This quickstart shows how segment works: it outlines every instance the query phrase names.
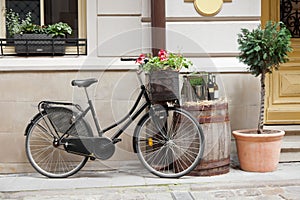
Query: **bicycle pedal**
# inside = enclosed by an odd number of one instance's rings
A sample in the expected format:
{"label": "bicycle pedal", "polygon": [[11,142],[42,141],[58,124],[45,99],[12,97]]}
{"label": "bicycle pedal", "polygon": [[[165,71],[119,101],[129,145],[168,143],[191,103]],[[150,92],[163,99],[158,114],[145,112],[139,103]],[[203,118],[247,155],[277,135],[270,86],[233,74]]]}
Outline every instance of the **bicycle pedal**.
{"label": "bicycle pedal", "polygon": [[122,139],[118,138],[113,140],[113,144],[115,144],[122,141]]}

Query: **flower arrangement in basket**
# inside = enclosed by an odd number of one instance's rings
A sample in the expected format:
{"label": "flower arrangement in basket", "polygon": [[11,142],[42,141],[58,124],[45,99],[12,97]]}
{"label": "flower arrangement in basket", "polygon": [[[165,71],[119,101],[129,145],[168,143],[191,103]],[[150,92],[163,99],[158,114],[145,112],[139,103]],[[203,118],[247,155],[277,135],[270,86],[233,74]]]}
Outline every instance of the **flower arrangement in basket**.
{"label": "flower arrangement in basket", "polygon": [[150,99],[155,102],[162,102],[178,100],[179,98],[179,72],[181,68],[188,68],[193,65],[191,61],[186,58],[181,54],[177,54],[169,52],[165,50],[160,50],[157,56],[149,56],[147,57],[142,53],[136,61],[136,63],[139,63],[141,68],[146,72],[148,79],[148,85],[150,93]]}

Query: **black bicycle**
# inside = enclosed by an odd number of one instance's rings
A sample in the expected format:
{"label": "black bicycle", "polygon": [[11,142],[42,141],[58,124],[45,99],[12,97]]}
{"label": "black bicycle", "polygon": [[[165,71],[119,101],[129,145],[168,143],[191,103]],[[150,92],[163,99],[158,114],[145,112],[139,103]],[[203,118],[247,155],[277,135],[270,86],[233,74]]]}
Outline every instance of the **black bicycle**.
{"label": "black bicycle", "polygon": [[[41,174],[53,178],[59,178],[71,176],[80,170],[86,163],[89,159],[93,160],[97,159],[104,160],[108,159],[115,153],[115,144],[121,141],[119,137],[123,132],[139,115],[143,114],[137,124],[132,138],[134,151],[144,166],[152,173],[160,177],[171,178],[177,178],[187,174],[195,168],[202,158],[204,146],[204,138],[202,130],[197,121],[186,111],[173,104],[168,104],[164,105],[158,104],[153,104],[149,98],[148,92],[139,75],[138,79],[141,85],[139,94],[133,106],[127,115],[117,122],[106,128],[100,129],[94,106],[87,92],[87,88],[98,81],[97,79],[73,80],[70,84],[84,89],[88,101],[88,105],[86,109],[82,109],[79,105],[71,103],[46,101],[40,102],[38,106],[39,112],[31,121],[28,125],[25,132],[26,138],[26,153],[31,165]],[[99,136],[94,136],[89,124],[85,119],[86,114],[91,112]],[[104,133],[118,126],[122,127],[111,137],[106,137]],[[139,105],[144,96],[145,101]]]}

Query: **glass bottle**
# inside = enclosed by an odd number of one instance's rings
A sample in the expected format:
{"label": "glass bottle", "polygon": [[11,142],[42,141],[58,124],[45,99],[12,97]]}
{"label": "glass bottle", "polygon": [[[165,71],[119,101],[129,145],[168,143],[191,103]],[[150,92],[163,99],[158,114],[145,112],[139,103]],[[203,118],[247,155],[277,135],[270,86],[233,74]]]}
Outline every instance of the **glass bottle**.
{"label": "glass bottle", "polygon": [[208,77],[207,89],[208,91],[208,100],[214,100],[214,84],[212,78],[212,74],[210,73],[209,72]]}
{"label": "glass bottle", "polygon": [[216,81],[216,76],[214,75],[212,76],[214,87],[214,99],[219,99],[219,89],[218,85]]}
{"label": "glass bottle", "polygon": [[187,85],[188,83],[187,76],[183,76],[183,85],[181,91],[181,105],[182,105],[187,102],[187,91],[188,93],[187,88],[188,90]]}

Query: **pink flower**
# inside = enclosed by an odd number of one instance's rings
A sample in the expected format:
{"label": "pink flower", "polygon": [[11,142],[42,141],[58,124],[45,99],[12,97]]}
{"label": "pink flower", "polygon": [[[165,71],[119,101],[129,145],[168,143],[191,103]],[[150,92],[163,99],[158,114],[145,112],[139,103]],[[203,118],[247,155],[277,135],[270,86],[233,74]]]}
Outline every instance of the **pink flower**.
{"label": "pink flower", "polygon": [[160,61],[166,61],[167,59],[167,57],[165,56],[161,56],[159,57]]}
{"label": "pink flower", "polygon": [[144,54],[140,54],[139,58],[144,59],[145,59],[145,55]]}
{"label": "pink flower", "polygon": [[161,57],[163,56],[166,57],[167,53],[165,50],[161,49],[158,53],[158,56]]}
{"label": "pink flower", "polygon": [[161,49],[158,53],[158,58],[159,56],[160,61],[164,61],[167,60],[167,51]]}
{"label": "pink flower", "polygon": [[136,63],[143,64],[145,57],[144,53],[143,55],[142,53],[136,61]]}

